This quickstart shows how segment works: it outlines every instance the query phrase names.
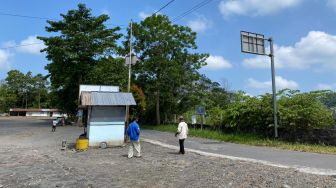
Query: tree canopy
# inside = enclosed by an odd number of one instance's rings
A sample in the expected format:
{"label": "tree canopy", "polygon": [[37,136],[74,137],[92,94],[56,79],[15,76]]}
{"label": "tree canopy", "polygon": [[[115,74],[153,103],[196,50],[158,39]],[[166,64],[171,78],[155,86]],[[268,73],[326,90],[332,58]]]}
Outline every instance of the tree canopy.
{"label": "tree canopy", "polygon": [[[37,37],[44,42],[47,47],[43,49],[47,54],[47,58],[50,62],[46,67],[49,73],[52,88],[57,94],[57,99],[58,107],[69,113],[74,113],[77,107],[78,89],[80,84],[87,84],[94,83],[98,80],[94,80],[88,75],[91,75],[98,71],[95,67],[96,65],[103,66],[106,61],[117,63],[121,61],[114,62],[115,60],[110,56],[116,53],[118,47],[116,41],[122,36],[117,32],[121,29],[117,27],[110,29],[103,24],[110,18],[107,15],[93,16],[90,9],[89,9],[83,4],[79,4],[77,10],[70,10],[65,14],[61,14],[62,20],[58,21],[53,21],[49,20],[46,22],[50,25],[46,27],[46,31],[54,34],[53,36],[45,37]],[[119,85],[119,83],[114,83],[114,85]]]}
{"label": "tree canopy", "polygon": [[7,112],[11,108],[38,108],[45,107],[45,108],[50,106],[50,99],[48,95],[48,91],[49,83],[45,77],[41,74],[33,75],[30,71],[25,74],[17,70],[12,70],[7,73],[7,76],[3,83],[0,86],[0,111]]}
{"label": "tree canopy", "polygon": [[[161,123],[161,115],[174,112],[176,113],[180,112],[178,109],[179,105],[184,103],[183,98],[184,94],[192,87],[192,83],[200,78],[200,74],[196,71],[203,66],[208,55],[194,52],[197,48],[196,41],[196,34],[188,27],[177,25],[172,23],[167,16],[161,15],[154,15],[146,18],[143,22],[137,23],[132,23],[134,38],[133,44],[134,50],[142,61],[137,64],[133,70],[135,81],[144,91],[148,99],[149,115],[154,116],[150,111],[155,112],[157,125]],[[126,40],[124,43],[126,50],[128,47],[128,43]],[[129,35],[125,38],[129,39]]]}

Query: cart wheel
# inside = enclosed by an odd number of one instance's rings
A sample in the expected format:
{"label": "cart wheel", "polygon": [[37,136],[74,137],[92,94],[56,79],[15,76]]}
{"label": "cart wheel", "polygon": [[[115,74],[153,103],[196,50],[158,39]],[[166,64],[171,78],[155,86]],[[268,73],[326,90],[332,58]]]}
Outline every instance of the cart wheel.
{"label": "cart wheel", "polygon": [[105,142],[101,142],[100,144],[100,148],[105,149],[107,148],[107,143]]}

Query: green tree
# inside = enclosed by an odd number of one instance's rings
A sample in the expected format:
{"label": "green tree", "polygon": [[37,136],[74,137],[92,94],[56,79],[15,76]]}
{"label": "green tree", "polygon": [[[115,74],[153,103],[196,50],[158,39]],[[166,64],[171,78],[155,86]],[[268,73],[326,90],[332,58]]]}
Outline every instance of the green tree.
{"label": "green tree", "polygon": [[117,85],[123,87],[120,89],[126,89],[127,84],[128,72],[127,68],[125,65],[125,60],[122,58],[114,58],[111,57],[103,59],[99,62],[98,62],[88,74],[87,79],[87,83],[93,84],[106,85]]}
{"label": "green tree", "polygon": [[0,87],[0,112],[8,112],[10,108],[15,107],[17,100],[17,95],[10,90],[6,84],[1,84]]}
{"label": "green tree", "polygon": [[317,91],[312,93],[316,93],[321,96],[319,98],[321,102],[329,108],[336,108],[336,92],[335,92],[328,90],[323,90],[321,91]]}
{"label": "green tree", "polygon": [[58,107],[69,113],[74,113],[77,107],[77,102],[79,86],[81,84],[88,84],[90,80],[89,76],[91,71],[94,69],[97,64],[116,52],[118,48],[116,42],[122,35],[116,32],[120,30],[119,26],[108,30],[104,24],[109,19],[108,15],[92,16],[91,11],[83,4],[79,4],[77,10],[70,10],[65,14],[61,14],[62,20],[58,21],[53,21],[49,20],[46,22],[50,25],[45,28],[47,32],[53,33],[53,35],[49,37],[37,37],[44,42],[47,47],[43,49],[47,54],[47,59],[51,62],[45,67],[49,72],[52,90],[57,93],[57,100],[56,100]]}
{"label": "green tree", "polygon": [[17,96],[17,99],[15,103],[14,107],[20,107],[24,108],[25,107],[29,107],[28,102],[30,95],[32,87],[32,73],[28,71],[26,75],[21,72],[17,70],[12,70],[7,73],[7,76],[5,80],[8,88],[9,92]]}
{"label": "green tree", "polygon": [[46,78],[42,74],[38,74],[34,76],[30,71],[25,74],[17,70],[12,70],[7,73],[8,74],[2,86],[2,91],[7,93],[3,96],[11,97],[6,100],[13,101],[9,104],[11,108],[18,107],[26,108],[35,107],[33,108],[49,107],[48,100],[48,82]]}
{"label": "green tree", "polygon": [[[134,39],[134,47],[135,51],[139,56],[142,61],[135,65],[133,73],[136,83],[144,90],[148,103],[148,113],[155,112],[156,120],[157,125],[161,123],[161,115],[174,111],[178,111],[178,106],[183,103],[180,96],[184,95],[195,80],[199,78],[197,71],[202,66],[206,64],[205,61],[208,56],[207,54],[192,53],[197,48],[196,41],[196,33],[192,31],[189,27],[180,26],[172,23],[167,16],[161,15],[154,15],[147,18],[143,21],[139,23],[133,23]],[[125,49],[128,49],[129,42],[124,42]]]}
{"label": "green tree", "polygon": [[222,124],[223,122],[223,116],[224,112],[223,108],[221,108],[217,106],[218,107],[213,107],[208,110],[208,111],[210,115],[211,116],[209,116],[211,120],[212,126],[218,130]]}
{"label": "green tree", "polygon": [[36,108],[45,108],[50,107],[50,104],[48,102],[49,92],[48,90],[49,86],[49,82],[48,82],[46,77],[41,74],[38,74],[33,77],[32,78],[33,87],[31,92],[33,96],[32,102],[32,106]]}

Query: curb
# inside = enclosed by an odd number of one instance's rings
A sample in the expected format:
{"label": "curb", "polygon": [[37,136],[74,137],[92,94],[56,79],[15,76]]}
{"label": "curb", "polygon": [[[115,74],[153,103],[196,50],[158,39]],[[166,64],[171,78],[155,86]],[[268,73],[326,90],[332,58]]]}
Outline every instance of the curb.
{"label": "curb", "polygon": [[[313,168],[304,166],[292,165],[285,165],[268,161],[260,160],[255,159],[251,158],[238,157],[226,155],[207,152],[202,151],[193,149],[186,148],[185,150],[189,152],[195,153],[203,156],[214,157],[218,158],[234,160],[239,161],[243,161],[255,163],[275,167],[290,169],[293,169],[300,172],[305,173],[317,175],[325,175],[329,176],[336,175],[336,170],[329,169],[325,169]],[[180,148],[177,146],[171,145],[154,140],[148,139],[141,139],[141,141],[142,141],[170,149],[178,150]]]}

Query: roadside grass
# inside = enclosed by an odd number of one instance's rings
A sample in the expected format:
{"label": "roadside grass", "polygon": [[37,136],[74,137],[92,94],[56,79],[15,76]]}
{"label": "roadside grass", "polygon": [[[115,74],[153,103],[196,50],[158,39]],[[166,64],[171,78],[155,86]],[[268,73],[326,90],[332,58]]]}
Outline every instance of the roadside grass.
{"label": "roadside grass", "polygon": [[[223,133],[215,131],[209,130],[204,130],[189,128],[189,136],[194,137],[204,138],[211,139],[239,144],[243,144],[257,146],[271,147],[275,148],[295,151],[310,152],[325,154],[336,154],[336,146],[331,146],[314,144],[310,144],[294,143],[278,140],[276,139],[264,138],[251,134],[233,134]],[[142,128],[147,129],[175,133],[177,126],[175,125],[162,125],[158,126],[154,125],[153,126],[147,125],[143,125]]]}

